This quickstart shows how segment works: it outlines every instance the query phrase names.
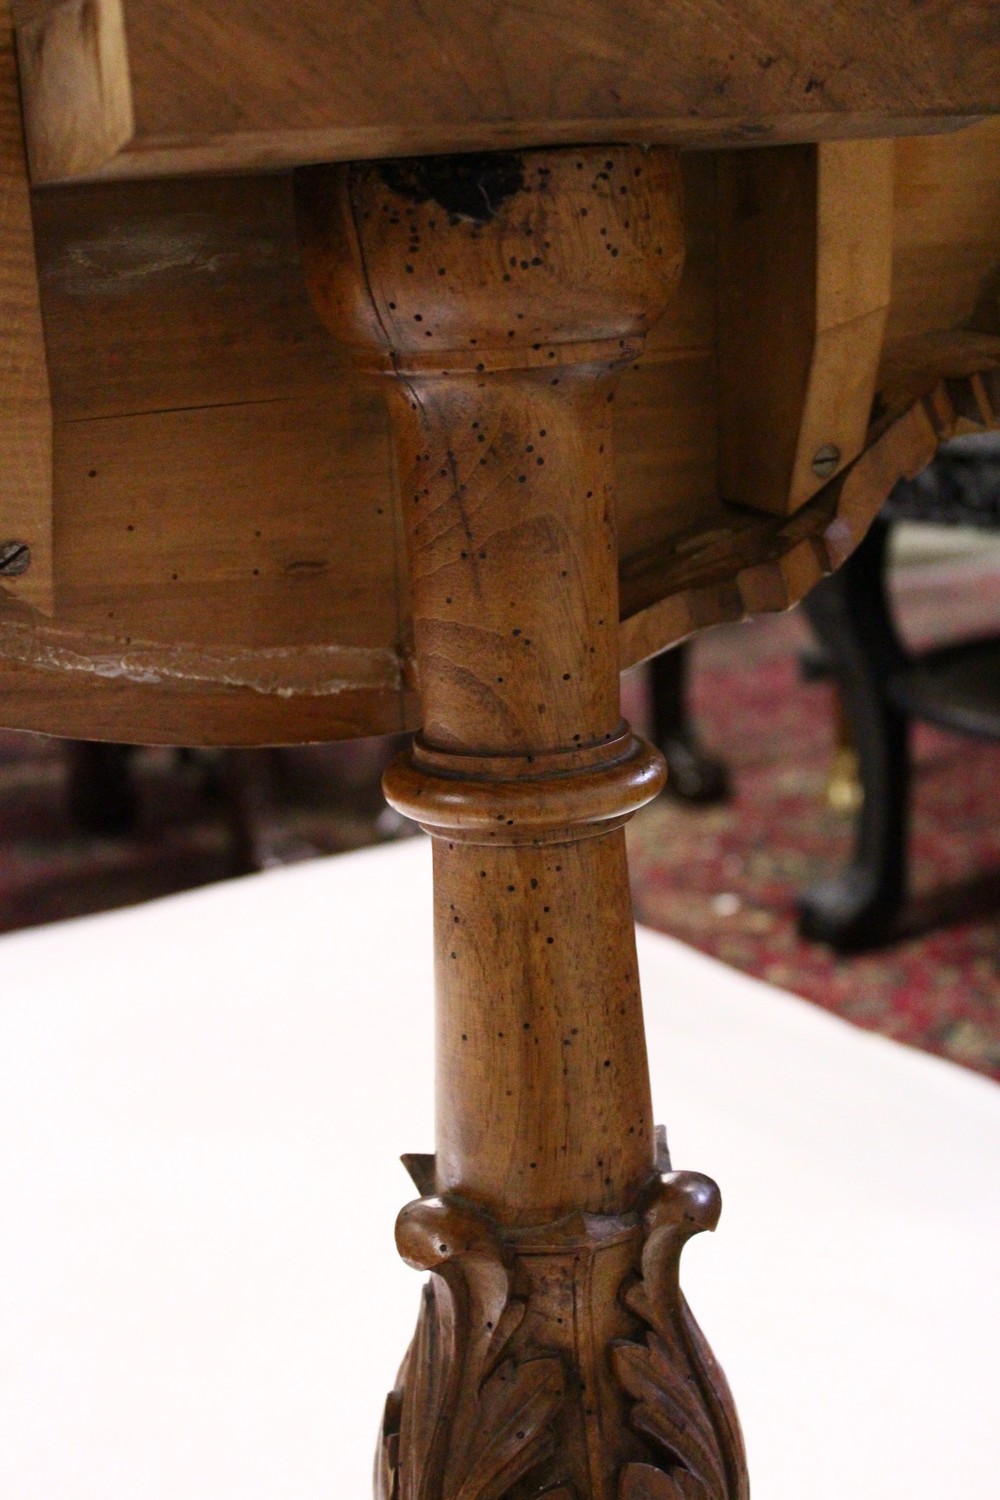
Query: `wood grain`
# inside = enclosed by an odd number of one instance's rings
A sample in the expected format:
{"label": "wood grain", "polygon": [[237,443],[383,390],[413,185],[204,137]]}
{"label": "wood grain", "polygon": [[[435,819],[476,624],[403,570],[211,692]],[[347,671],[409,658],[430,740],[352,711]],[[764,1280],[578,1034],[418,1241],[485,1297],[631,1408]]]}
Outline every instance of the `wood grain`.
{"label": "wood grain", "polygon": [[896,187],[892,231],[893,259],[893,295],[885,338],[890,349],[899,341],[938,330],[964,328],[1000,334],[1000,121],[990,120],[946,139],[907,139],[894,144]]}
{"label": "wood grain", "polygon": [[[652,1168],[652,1137],[621,834],[613,830],[629,806],[620,787],[610,833],[549,855],[534,842],[569,842],[568,823],[603,818],[590,786],[576,814],[559,800],[557,778],[521,847],[522,818],[512,805],[499,812],[476,778],[500,783],[528,776],[554,757],[568,787],[577,756],[618,763],[617,555],[613,509],[613,373],[637,357],[643,334],[679,284],[683,252],[677,165],[672,152],[604,151],[535,154],[479,164],[472,178],[366,167],[304,174],[299,183],[306,275],[324,319],[365,365],[392,371],[392,409],[411,582],[415,653],[423,722],[418,773],[458,778],[487,825],[478,832],[446,798],[439,840],[436,857],[440,995],[439,1188],[541,1223],[575,1206],[603,1212],[630,1203]],[[497,1024],[511,1042],[487,1051],[496,1029],[469,1031],[485,974],[501,988],[508,982],[496,968],[500,951],[520,950],[535,979],[515,968],[506,1001],[496,992]],[[555,1140],[535,1135],[553,1127],[547,1083],[570,1069],[601,1080],[606,1112],[569,1082]],[[482,1138],[479,1094],[492,1073],[498,1134],[520,1141],[512,1159]],[[590,978],[607,952],[619,953],[622,978],[606,985],[607,1010],[597,1005]],[[598,876],[609,895],[605,916],[580,925],[581,905]],[[395,804],[420,808],[419,793],[394,777],[389,789]],[[479,208],[478,219],[451,211],[464,191]],[[563,1046],[567,1017],[580,1023],[573,1056]],[[621,1054],[604,1066],[612,1014]],[[559,1009],[535,1013],[536,1000],[559,993]],[[524,1073],[525,1045],[543,1071]]]}
{"label": "wood grain", "polygon": [[[69,186],[34,193],[32,208],[54,418],[55,631],[86,667],[80,674],[59,668],[47,634],[25,645],[24,619],[6,602],[0,619],[16,625],[16,686],[0,696],[0,718],[73,735],[88,734],[88,699],[76,687],[128,655],[131,675],[94,691],[96,729],[113,736],[112,695],[123,737],[164,739],[168,720],[185,738],[283,740],[419,724],[411,670],[411,610],[402,558],[404,520],[380,380],[360,377],[317,318],[304,289],[289,174]],[[753,383],[755,367],[719,352],[717,179],[728,155],[696,151],[682,156],[687,257],[674,298],[621,378],[612,410],[623,657],[633,662],[701,626],[760,607],[787,607],[826,563],[802,532],[725,504],[719,484],[720,393]],[[870,442],[939,384],[992,368],[996,347],[995,267],[1000,266],[1000,203],[995,214],[997,125],[988,123],[967,132],[896,143],[892,237],[893,293]],[[850,394],[860,364],[852,357],[825,389]],[[325,671],[324,651],[341,645],[350,651],[351,670]],[[791,213],[771,247],[780,262],[797,221]],[[834,300],[833,329],[854,327]],[[787,347],[771,333],[773,357],[787,360]],[[206,693],[204,724],[198,725],[197,692]]]}
{"label": "wood grain", "polygon": [[[468,1204],[429,1196],[407,1206],[397,1220],[396,1243],[407,1264],[432,1274],[425,1289],[416,1335],[385,1409],[375,1472],[375,1500],[496,1496],[521,1479],[550,1500],[575,1500],[580,1494],[618,1500],[747,1500],[748,1489],[742,1438],[728,1386],[679,1290],[679,1261],[686,1241],[718,1223],[720,1200],[716,1185],[696,1172],[671,1172],[661,1138],[659,1163],[664,1175],[646,1190],[633,1212],[613,1218],[576,1215],[550,1226],[513,1232]],[[434,1159],[420,1158],[418,1176],[422,1178]]]}
{"label": "wood grain", "polygon": [[[410,577],[422,734],[385,776],[387,799],[433,834],[437,1021],[437,1145],[432,1194],[402,1211],[396,1235],[404,1259],[434,1273],[401,1382],[388,1401],[375,1483],[382,1498],[501,1495],[528,1478],[536,1494],[635,1494],[636,1469],[645,1469],[664,1494],[684,1475],[715,1500],[746,1500],[745,1460],[731,1400],[696,1332],[688,1332],[675,1282],[680,1243],[718,1218],[716,1188],[700,1177],[659,1183],[622,823],[663,784],[663,760],[620,721],[613,419],[618,374],[638,358],[644,335],[680,284],[684,244],[678,162],[672,152],[606,149],[312,170],[297,179],[306,277],[322,318],[364,369],[383,369],[388,379]],[[627,1313],[619,1297],[645,1269],[650,1293]],[[679,1391],[685,1393],[685,1434],[661,1429]],[[662,1385],[654,1393],[640,1373],[652,1359]]]}
{"label": "wood grain", "polygon": [[0,543],[18,540],[30,547],[30,567],[19,576],[0,576],[0,593],[48,613],[53,607],[52,515],[53,511],[52,421],[41,316],[9,4],[0,4],[0,325]]}
{"label": "wood grain", "polygon": [[725,0],[708,8],[694,0],[552,0],[543,8],[483,0],[381,0],[359,7],[340,0],[217,0],[212,6],[164,0],[29,0],[20,7],[20,51],[33,179],[39,182],[108,173],[133,176],[284,166],[316,161],[604,141],[657,141],[700,146],[910,133],[1000,111],[1000,82],[995,65],[1000,24],[991,0],[859,0],[835,7],[822,0],[772,0],[766,7]]}
{"label": "wood grain", "polygon": [[[725,499],[780,514],[791,514],[862,449],[868,425],[891,290],[892,147],[890,142],[840,142],[722,155],[719,164],[719,316],[721,487]],[[825,452],[831,461],[817,473],[814,461]]]}
{"label": "wood grain", "polygon": [[952,337],[946,376],[928,388],[926,363],[897,411],[875,424],[863,454],[789,519],[767,519],[724,505],[704,511],[699,524],[665,544],[653,545],[623,563],[621,578],[622,613],[621,642],[623,665],[633,665],[710,624],[737,621],[762,612],[785,610],[804,596],[824,574],[839,566],[862,539],[878,510],[899,479],[913,478],[932,461],[941,444],[958,435],[1000,428],[1000,341],[966,336],[968,348]]}
{"label": "wood grain", "polygon": [[[172,640],[129,639],[101,629],[102,578],[93,576],[94,554],[85,550],[79,562],[81,584],[92,572],[90,603],[75,606],[87,624],[69,628],[57,620],[45,625],[11,604],[0,615],[0,722],[50,733],[151,743],[264,744],[335,738],[418,728],[421,722],[410,647],[391,644],[337,648],[300,630],[295,648],[219,645],[210,608],[201,612],[203,642],[180,650]],[[619,649],[622,668],[632,666],[703,627],[789,607],[853,549],[897,480],[918,473],[952,434],[1000,427],[1000,338],[951,335],[933,360],[901,372],[890,392],[895,409],[877,423],[865,454],[790,518],[768,517],[692,494],[686,521],[674,514],[671,531],[621,556]],[[167,588],[133,595],[133,608],[173,609],[180,596]],[[317,610],[336,610],[339,596],[320,582]],[[394,597],[389,578],[371,586],[375,599]],[[270,614],[261,610],[246,617],[259,628],[274,626]],[[245,572],[241,567],[218,596],[223,612],[231,607],[225,594]],[[358,610],[358,620],[372,619],[368,603]],[[332,422],[340,408],[331,404],[324,414]]]}
{"label": "wood grain", "polygon": [[302,284],[289,174],[273,176],[95,185],[36,193],[33,202],[40,284],[56,421],[60,422],[312,396],[337,389],[344,358],[319,324]]}

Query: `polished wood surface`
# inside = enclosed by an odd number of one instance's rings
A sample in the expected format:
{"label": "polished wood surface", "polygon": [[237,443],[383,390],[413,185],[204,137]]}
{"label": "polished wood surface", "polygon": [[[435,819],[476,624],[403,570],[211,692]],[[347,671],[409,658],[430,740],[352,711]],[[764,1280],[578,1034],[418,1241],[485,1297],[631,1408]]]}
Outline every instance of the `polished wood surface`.
{"label": "polished wood surface", "polygon": [[384,779],[388,800],[434,836],[437,1027],[437,1157],[412,1164],[422,1197],[399,1215],[396,1242],[408,1263],[432,1272],[412,1349],[387,1405],[377,1468],[378,1497],[509,1494],[521,1480],[545,1494],[638,1497],[709,1481],[720,1500],[741,1500],[747,1491],[742,1443],[729,1392],[674,1285],[682,1240],[718,1219],[718,1189],[696,1174],[673,1174],[656,1148],[622,823],[663,785],[663,760],[621,722],[613,448],[617,383],[682,280],[684,229],[679,164],[674,151],[601,147],[476,159],[462,173],[433,162],[314,169],[298,178],[304,273],[324,322],[362,368],[386,371],[406,540],[423,730]]}
{"label": "polished wood surface", "polygon": [[689,0],[549,0],[544,6],[469,0],[383,0],[358,6],[339,0],[217,0],[211,5],[178,4],[173,0],[15,0],[33,176],[39,182],[106,174],[133,176],[283,166],[326,160],[626,140],[713,146],[934,131],[1000,108],[1000,19],[992,0],[849,0],[771,0],[766,4]]}

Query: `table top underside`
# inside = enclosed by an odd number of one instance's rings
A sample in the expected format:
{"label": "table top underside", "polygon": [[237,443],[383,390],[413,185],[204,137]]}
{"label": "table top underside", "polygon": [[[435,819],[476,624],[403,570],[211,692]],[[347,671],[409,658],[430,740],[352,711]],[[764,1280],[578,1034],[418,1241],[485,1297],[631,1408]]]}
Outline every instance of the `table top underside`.
{"label": "table top underside", "polygon": [[1000,8],[986,0],[852,0],[834,5],[822,0],[549,0],[369,0],[361,6],[340,0],[218,0],[210,6],[166,0],[14,0],[30,159],[35,182],[103,175],[136,176],[296,165],[316,161],[592,142],[645,141],[708,146],[913,133],[946,128],[1000,110]]}

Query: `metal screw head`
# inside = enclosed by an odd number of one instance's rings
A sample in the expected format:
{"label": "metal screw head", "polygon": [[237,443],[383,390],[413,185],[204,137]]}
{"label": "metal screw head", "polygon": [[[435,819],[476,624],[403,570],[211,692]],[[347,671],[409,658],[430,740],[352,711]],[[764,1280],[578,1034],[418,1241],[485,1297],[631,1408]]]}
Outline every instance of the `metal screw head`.
{"label": "metal screw head", "polygon": [[835,444],[826,444],[819,448],[813,458],[811,467],[815,475],[820,478],[829,478],[836,472],[841,460],[841,451]]}
{"label": "metal screw head", "polygon": [[31,563],[31,552],[28,544],[17,540],[0,541],[0,577],[13,577],[21,575],[27,571]]}

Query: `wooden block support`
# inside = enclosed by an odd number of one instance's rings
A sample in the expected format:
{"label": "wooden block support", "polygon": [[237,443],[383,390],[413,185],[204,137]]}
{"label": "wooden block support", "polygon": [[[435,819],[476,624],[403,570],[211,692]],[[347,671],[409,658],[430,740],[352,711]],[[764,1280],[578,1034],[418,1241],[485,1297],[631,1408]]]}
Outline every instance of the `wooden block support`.
{"label": "wooden block support", "polygon": [[0,593],[50,614],[53,608],[53,489],[52,418],[34,250],[34,243],[9,4],[0,4],[0,264]]}
{"label": "wooden block support", "polygon": [[719,254],[718,258],[721,493],[726,500],[778,514],[792,514],[862,450],[868,430],[891,291],[893,152],[890,141],[828,143],[722,155],[719,162]]}

